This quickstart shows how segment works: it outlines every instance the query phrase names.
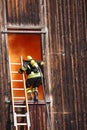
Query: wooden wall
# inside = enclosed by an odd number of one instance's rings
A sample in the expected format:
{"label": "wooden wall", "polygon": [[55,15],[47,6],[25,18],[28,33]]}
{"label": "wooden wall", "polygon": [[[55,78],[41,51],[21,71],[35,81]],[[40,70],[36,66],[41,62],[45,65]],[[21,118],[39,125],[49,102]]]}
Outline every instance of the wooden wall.
{"label": "wooden wall", "polygon": [[31,1],[33,0],[20,0],[22,1],[16,0],[6,0],[7,10],[6,12],[7,18],[8,23],[15,24],[23,24],[21,23],[26,24],[33,24],[35,25],[40,23],[40,19],[38,11],[39,13],[40,11],[40,4],[39,0],[35,1],[36,0]]}
{"label": "wooden wall", "polygon": [[56,1],[51,0],[47,2],[47,21],[49,33],[49,47],[50,67],[51,84],[52,104],[51,113],[52,119],[52,126],[53,130],[86,130],[87,128],[87,16],[87,2],[84,0],[54,0]]}
{"label": "wooden wall", "polygon": [[[43,46],[44,54],[44,58],[46,62],[45,70],[45,83],[47,92],[46,96],[50,98],[51,103],[50,106],[51,122],[52,130],[87,130],[87,4],[86,0],[31,0],[0,0],[0,30],[6,29],[9,27],[20,26],[18,27],[30,26],[36,27],[45,26],[48,28],[48,34],[43,42],[46,41]],[[5,116],[7,109],[5,102],[4,104],[6,94],[8,95],[8,86],[9,82],[8,69],[7,48],[6,41],[7,34],[0,34],[0,89],[0,99],[2,107],[0,111],[0,129],[5,130]]]}
{"label": "wooden wall", "polygon": [[43,12],[44,6],[44,0],[36,0],[38,1],[34,0],[33,1],[31,0],[6,0],[6,12],[7,22],[8,24],[17,25],[21,24],[26,25],[35,25],[33,26],[38,25],[40,26],[43,22],[42,18],[43,20],[44,10]]}
{"label": "wooden wall", "polygon": [[4,27],[4,20],[3,16],[4,10],[4,6],[3,1],[0,0],[0,129],[6,130],[6,119],[7,105],[5,102],[5,100],[8,95],[9,88],[8,87],[9,82],[8,81],[8,63],[7,65],[8,61],[7,56],[8,55],[7,52],[6,37],[5,39],[6,36],[1,34],[1,31]]}

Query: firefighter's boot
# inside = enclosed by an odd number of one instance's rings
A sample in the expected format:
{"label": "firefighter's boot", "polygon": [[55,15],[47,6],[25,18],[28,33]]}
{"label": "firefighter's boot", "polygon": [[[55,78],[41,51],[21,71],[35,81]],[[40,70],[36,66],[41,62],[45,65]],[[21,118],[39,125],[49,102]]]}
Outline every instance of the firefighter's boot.
{"label": "firefighter's boot", "polygon": [[38,102],[38,91],[34,91],[34,102]]}

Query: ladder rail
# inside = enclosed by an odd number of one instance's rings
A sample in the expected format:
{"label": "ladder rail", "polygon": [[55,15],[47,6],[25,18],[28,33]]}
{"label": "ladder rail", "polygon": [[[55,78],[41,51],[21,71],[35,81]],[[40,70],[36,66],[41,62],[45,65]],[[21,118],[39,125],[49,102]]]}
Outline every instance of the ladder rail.
{"label": "ladder rail", "polygon": [[16,123],[15,118],[15,112],[14,105],[14,101],[13,96],[14,98],[13,89],[12,91],[13,85],[12,80],[11,67],[10,57],[9,55],[9,59],[10,69],[10,75],[11,87],[11,94],[12,100],[12,104],[13,108],[12,106],[13,112],[14,117],[13,115],[14,121],[14,127]]}
{"label": "ladder rail", "polygon": [[[24,73],[23,75],[24,85],[25,95],[26,101],[25,99],[27,109],[27,113],[26,114],[27,118],[28,130],[31,125],[30,122],[30,118],[29,114],[30,116],[29,111],[28,101],[27,98],[28,100],[27,96],[26,87],[26,83]],[[23,60],[21,55],[21,62],[23,66]],[[29,117],[28,118],[28,116],[29,116]]]}
{"label": "ladder rail", "polygon": [[[26,87],[26,83],[24,73],[23,75],[24,84],[25,96],[26,101],[27,113],[27,118],[28,128],[28,130],[31,125],[30,122],[30,115],[29,117],[30,113],[29,115],[29,109],[27,97]],[[21,62],[23,66],[23,60],[21,55]]]}

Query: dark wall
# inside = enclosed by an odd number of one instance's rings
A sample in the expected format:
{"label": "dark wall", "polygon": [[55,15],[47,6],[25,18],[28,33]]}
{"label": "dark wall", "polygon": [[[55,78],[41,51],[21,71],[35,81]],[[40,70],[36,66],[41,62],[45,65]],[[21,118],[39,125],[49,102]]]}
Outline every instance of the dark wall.
{"label": "dark wall", "polygon": [[87,17],[86,19],[87,13],[87,7],[86,3],[87,4],[85,0],[54,0],[56,1],[49,0],[51,1],[47,1],[47,20],[49,35],[49,45],[50,67],[51,83],[52,89],[51,87],[52,100],[53,98],[52,106],[52,110],[51,112],[53,124],[53,129],[60,130],[74,130],[72,129],[79,130],[86,130],[87,124],[87,107],[86,103],[87,95],[87,61],[86,63],[87,55]]}
{"label": "dark wall", "polygon": [[18,1],[14,0],[6,0],[6,6],[7,10],[6,12],[7,18],[7,22],[13,24],[23,24],[21,23],[26,24],[33,24],[35,25],[40,23],[40,19],[39,15],[40,11],[40,4],[39,0],[35,1],[36,0],[31,1],[33,0],[16,0]]}
{"label": "dark wall", "polygon": [[7,49],[5,35],[2,35],[1,32],[2,28],[4,28],[4,21],[3,17],[4,9],[4,5],[2,1],[0,0],[0,129],[1,129],[5,130],[6,128],[6,121],[7,115],[6,117],[7,113],[7,104],[5,103],[5,99],[8,95],[8,89],[9,91],[8,84],[8,80],[9,82],[8,77],[8,67],[7,63],[8,63]]}
{"label": "dark wall", "polygon": [[[3,1],[5,0],[0,0],[0,9],[1,29],[4,29],[8,27],[8,26],[13,27],[15,24],[15,27],[19,25],[19,27],[27,25],[30,27],[33,25],[34,27],[37,26],[47,26],[48,30],[48,35],[43,42],[46,41],[46,45],[45,42],[43,46],[44,54],[44,59],[46,60],[45,73],[45,79],[46,89],[51,102],[50,107],[52,126],[52,130],[86,130],[87,124],[87,83],[87,47],[87,4],[86,0],[36,0],[38,1],[34,0],[9,0]],[[5,112],[7,109],[5,103],[4,104],[5,96],[8,91],[9,78],[7,69],[8,67],[7,52],[6,39],[6,35],[0,33],[0,67],[0,85],[1,83],[0,90],[1,88],[0,93],[2,108],[0,111],[1,116],[0,123],[1,130],[3,125],[3,130],[5,129]],[[47,37],[47,42],[46,40]]]}

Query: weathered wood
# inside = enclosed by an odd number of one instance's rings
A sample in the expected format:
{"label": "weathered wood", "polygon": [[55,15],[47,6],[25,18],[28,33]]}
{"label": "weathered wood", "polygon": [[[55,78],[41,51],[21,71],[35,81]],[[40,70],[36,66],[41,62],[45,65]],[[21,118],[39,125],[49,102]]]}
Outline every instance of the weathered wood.
{"label": "weathered wood", "polygon": [[[42,36],[42,50],[43,58],[46,63],[44,69],[46,97],[50,99],[51,103],[50,106],[50,110],[51,122],[52,130],[86,130],[87,128],[87,71],[87,17],[87,4],[86,0],[29,0],[0,0],[0,31],[10,28],[24,29],[26,30],[28,26],[32,31],[32,28],[36,30],[42,27],[46,26],[48,29],[48,34]],[[2,108],[0,110],[0,129],[5,130],[5,123],[6,121],[5,114],[7,118],[7,105],[4,103],[6,95],[11,95],[8,89],[10,85],[7,83],[10,83],[8,72],[9,72],[8,67],[7,46],[6,41],[7,43],[7,36],[0,33],[0,90],[0,99]],[[39,107],[30,105],[30,109],[31,113],[30,113],[32,125],[32,130],[35,130],[36,126],[40,130],[44,129],[45,130],[47,126],[47,122],[45,112],[45,106],[39,106]],[[40,121],[39,115],[42,119]],[[34,114],[36,116],[33,118]]]}
{"label": "weathered wood", "polygon": [[39,0],[35,1],[36,0],[31,1],[33,0],[20,0],[22,1],[16,0],[7,0],[6,3],[7,12],[6,10],[7,14],[7,20],[10,25],[10,23],[13,24],[20,24],[18,25],[23,24],[28,24],[35,25],[39,25],[40,21],[40,19],[41,19],[39,14],[41,13],[40,7],[40,3]]}
{"label": "weathered wood", "polygon": [[[81,51],[87,48],[86,32],[86,28],[85,25],[87,24],[86,21],[86,17],[85,19],[86,12],[85,1],[73,1],[67,0],[63,1],[59,0],[55,0],[53,4],[53,1],[47,2],[47,6],[49,10],[48,21],[49,39],[50,45],[49,43],[50,52],[49,50],[50,55],[51,67],[51,80],[54,82],[51,82],[52,87],[53,105],[53,109],[54,113],[58,112],[59,110],[63,113],[66,112],[70,112],[69,115],[62,116],[63,120],[63,128],[59,128],[62,129],[86,129],[86,125],[87,125],[85,121],[86,117],[85,117],[86,111],[86,103],[85,105],[86,94],[84,91],[86,86],[85,82],[86,70],[84,74],[84,69],[87,69],[84,65],[86,60],[87,51]],[[57,129],[55,118],[58,115],[53,116],[53,113],[51,118],[54,118],[54,125],[53,129]],[[81,118],[80,119],[79,114],[83,113],[85,112],[85,114],[82,114]],[[61,96],[59,96],[60,92],[61,89]],[[57,102],[62,101],[60,104]],[[60,108],[61,104],[62,106],[60,110]],[[56,96],[54,95],[58,95],[58,97]],[[81,120],[80,122],[79,124],[79,120]],[[58,119],[61,120],[61,119],[62,118]],[[71,122],[68,121],[72,120],[71,121]],[[84,120],[84,122],[81,121]],[[52,120],[53,123],[53,119]]]}

